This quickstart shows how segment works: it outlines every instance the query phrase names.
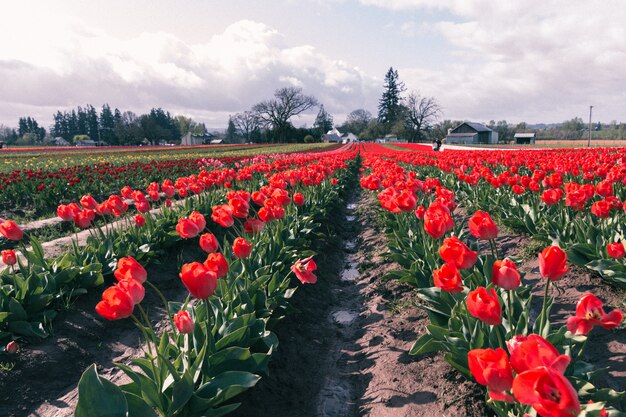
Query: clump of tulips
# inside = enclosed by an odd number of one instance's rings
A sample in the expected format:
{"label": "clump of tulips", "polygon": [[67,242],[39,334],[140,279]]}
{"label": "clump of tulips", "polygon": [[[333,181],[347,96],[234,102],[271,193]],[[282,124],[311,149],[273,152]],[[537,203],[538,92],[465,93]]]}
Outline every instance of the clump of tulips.
{"label": "clump of tulips", "polygon": [[[177,220],[174,233],[181,238],[196,243],[206,256],[205,260],[186,263],[180,267],[179,278],[190,295],[182,302],[170,302],[148,278],[145,270],[138,261],[130,257],[120,259],[114,272],[117,283],[104,291],[95,309],[104,319],[113,320],[131,318],[144,336],[146,345],[144,357],[131,360],[134,367],[118,365],[133,382],[119,387],[101,378],[93,365],[84,373],[79,384],[79,398],[75,416],[93,416],[95,402],[106,402],[103,411],[107,415],[153,416],[185,416],[224,415],[238,407],[231,401],[233,397],[256,384],[261,373],[266,372],[269,359],[277,345],[277,338],[271,331],[271,325],[282,316],[288,300],[296,289],[290,287],[292,274],[303,284],[315,284],[317,266],[306,246],[310,243],[305,238],[322,224],[317,222],[316,210],[328,214],[323,209],[339,197],[335,190],[317,190],[318,206],[312,206],[312,215],[300,216],[307,198],[302,194],[287,191],[289,182],[298,183],[288,171],[283,175],[273,175],[268,178],[270,184],[252,193],[242,190],[226,192],[227,204],[212,206],[210,219],[197,210]],[[164,304],[167,320],[162,330],[156,331],[141,304],[145,294],[144,286],[151,287]],[[321,183],[330,172],[325,165],[297,174],[300,181],[311,176]],[[215,235],[224,235],[223,245]]]}

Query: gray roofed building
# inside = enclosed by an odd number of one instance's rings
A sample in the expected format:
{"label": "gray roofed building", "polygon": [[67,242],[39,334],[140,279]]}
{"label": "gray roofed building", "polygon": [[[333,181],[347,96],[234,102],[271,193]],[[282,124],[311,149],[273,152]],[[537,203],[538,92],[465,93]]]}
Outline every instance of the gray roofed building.
{"label": "gray roofed building", "polygon": [[453,129],[451,129],[446,137],[446,143],[451,144],[494,144],[498,142],[498,133],[480,123],[470,122],[465,122]]}
{"label": "gray roofed building", "polygon": [[519,133],[515,133],[514,138],[516,144],[534,144],[535,142],[536,137],[536,133],[531,132],[525,133],[521,132]]}

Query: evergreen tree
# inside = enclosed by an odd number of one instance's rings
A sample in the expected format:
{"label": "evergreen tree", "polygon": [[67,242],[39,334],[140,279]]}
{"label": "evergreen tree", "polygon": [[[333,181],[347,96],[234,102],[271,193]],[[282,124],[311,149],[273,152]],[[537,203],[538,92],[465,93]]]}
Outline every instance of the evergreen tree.
{"label": "evergreen tree", "polygon": [[386,132],[387,132],[397,123],[401,116],[402,110],[401,104],[402,98],[402,94],[406,89],[403,82],[399,81],[399,76],[397,71],[390,67],[385,76],[384,85],[384,90],[378,106],[378,120],[383,126]]}
{"label": "evergreen tree", "polygon": [[92,140],[96,141],[100,141],[99,134],[99,124],[98,117],[97,113],[95,109],[92,105],[88,104],[86,108],[87,124],[87,130],[88,134]]}
{"label": "evergreen tree", "polygon": [[325,111],[323,104],[322,104],[318,113],[316,119],[314,123],[314,127],[318,132],[318,137],[320,137],[327,132],[332,129],[333,125],[333,118],[330,114]]}
{"label": "evergreen tree", "polygon": [[102,107],[100,114],[99,124],[100,134],[100,140],[106,144],[111,145],[116,145],[118,141],[115,135],[114,128],[115,130],[115,118],[111,110],[109,105],[105,103]]}
{"label": "evergreen tree", "polygon": [[236,143],[237,141],[237,130],[234,122],[232,117],[230,116],[229,115],[228,127],[227,125],[226,136],[226,142],[231,143]]}

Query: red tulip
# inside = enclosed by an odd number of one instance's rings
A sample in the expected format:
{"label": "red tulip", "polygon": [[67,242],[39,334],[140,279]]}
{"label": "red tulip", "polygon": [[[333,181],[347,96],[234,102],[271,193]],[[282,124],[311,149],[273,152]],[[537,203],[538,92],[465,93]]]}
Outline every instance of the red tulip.
{"label": "red tulip", "polygon": [[143,299],[145,295],[145,290],[143,286],[140,282],[133,279],[124,279],[119,281],[117,285],[119,289],[127,293],[135,305],[136,304],[140,303]]}
{"label": "red tulip", "polygon": [[246,233],[253,234],[260,233],[258,232],[262,231],[266,223],[258,219],[250,218],[244,223],[244,230]]}
{"label": "red tulip", "polygon": [[608,202],[604,200],[600,200],[593,203],[591,207],[591,213],[595,215],[597,217],[602,219],[603,218],[608,218],[610,215],[611,206]]}
{"label": "red tulip", "polygon": [[492,271],[492,280],[493,284],[507,290],[512,290],[518,288],[521,283],[520,275],[516,268],[516,266],[514,262],[508,259],[502,260],[495,260]]}
{"label": "red tulip", "polygon": [[204,264],[207,268],[215,273],[218,279],[224,277],[228,272],[229,266],[225,258],[221,252],[217,252],[215,253],[209,253],[206,260],[205,260]]}
{"label": "red tulip", "polygon": [[569,356],[559,353],[553,345],[541,336],[534,334],[527,335],[529,336],[517,335],[506,342],[508,350],[510,354],[510,363],[517,374],[521,373],[528,370],[540,367],[549,367],[560,373],[564,373],[571,360]]}
{"label": "red tulip", "polygon": [[15,222],[10,220],[6,220],[0,223],[0,234],[6,238],[10,240],[17,241],[21,240],[23,236],[23,232]]}
{"label": "red tulip", "polygon": [[624,258],[625,255],[626,257],[626,250],[622,242],[615,242],[607,245],[606,249],[609,256],[614,259],[619,259]]}
{"label": "red tulip", "polygon": [[499,393],[503,393],[511,389],[513,381],[513,375],[511,366],[506,351],[500,347],[496,349],[473,349],[468,354],[468,361],[470,371],[479,384],[487,386],[490,390]]}
{"label": "red tulip", "polygon": [[194,323],[188,312],[185,310],[181,310],[175,314],[173,318],[174,319],[174,323],[178,331],[182,334],[187,334],[193,332],[194,328]]}
{"label": "red tulip", "polygon": [[266,223],[271,221],[275,219],[273,213],[270,209],[268,209],[265,207],[261,207],[258,211],[258,216],[262,221]]}
{"label": "red tulip", "polygon": [[89,194],[83,196],[80,200],[80,202],[83,207],[83,208],[88,209],[95,210],[95,209],[98,204],[98,202]]}
{"label": "red tulip", "polygon": [[191,295],[200,299],[205,299],[211,296],[217,287],[217,277],[215,272],[209,269],[201,263],[197,262],[183,265],[181,270],[180,277],[183,283]]}
{"label": "red tulip", "polygon": [[498,230],[497,226],[493,221],[488,213],[478,210],[470,219],[468,225],[469,225],[470,233],[478,239],[487,240],[495,239],[498,234]]}
{"label": "red tulip", "polygon": [[62,204],[58,206],[57,211],[57,216],[61,218],[62,220],[66,221],[73,220],[75,212],[76,213],[77,212],[72,205],[64,205]]}
{"label": "red tulip", "polygon": [[569,269],[566,265],[567,257],[565,252],[557,246],[551,246],[544,249],[539,255],[539,266],[542,277],[555,281],[561,279]]}
{"label": "red tulip", "polygon": [[397,207],[403,212],[412,212],[416,207],[417,203],[417,199],[414,192],[410,190],[405,189],[397,196],[396,201]]}
{"label": "red tulip", "polygon": [[290,198],[288,193],[286,190],[280,189],[278,188],[273,191],[270,197],[280,205],[282,206],[286,206],[291,202],[291,198]]}
{"label": "red tulip", "polygon": [[160,195],[158,191],[154,190],[152,190],[148,192],[148,193],[150,200],[154,201],[155,202],[159,200],[160,199]]}
{"label": "red tulip", "polygon": [[293,201],[295,205],[301,206],[304,204],[305,200],[305,198],[303,194],[299,193],[295,193],[292,198]]}
{"label": "red tulip", "polygon": [[119,259],[117,269],[113,272],[117,280],[120,281],[127,279],[132,279],[137,281],[140,283],[144,283],[147,279],[147,272],[142,265],[138,263],[135,259],[129,256],[130,257],[121,258]]}
{"label": "red tulip", "polygon": [[475,290],[469,292],[466,299],[467,308],[471,315],[475,317],[489,325],[496,325],[501,324],[501,314],[502,312],[500,304],[496,291],[491,287],[488,291],[485,287],[480,287]]}
{"label": "red tulip", "polygon": [[188,218],[183,218],[178,221],[176,228],[177,233],[183,238],[186,239],[196,237],[201,231],[195,222]]}
{"label": "red tulip", "polygon": [[137,214],[134,218],[135,223],[137,227],[142,227],[144,226],[146,221],[144,217],[140,214]]}
{"label": "red tulip", "polygon": [[556,204],[560,201],[564,194],[563,190],[559,188],[557,189],[551,189],[545,190],[542,194],[541,198],[544,203],[548,205],[552,205]]}
{"label": "red tulip", "polygon": [[453,264],[460,269],[467,269],[474,265],[477,259],[477,252],[471,250],[460,240],[455,236],[444,239],[442,246],[439,249],[439,253],[442,259],[447,263]]}
{"label": "red tulip", "polygon": [[129,186],[124,186],[121,190],[120,194],[121,194],[123,198],[130,199],[131,198],[133,191]]}
{"label": "red tulip", "polygon": [[550,368],[544,367],[529,370],[517,375],[513,382],[512,390],[515,397],[522,404],[532,405],[536,412],[543,417],[576,417],[580,412],[580,405],[576,391],[567,378],[560,373]]}
{"label": "red tulip", "polygon": [[212,233],[205,233],[200,237],[199,244],[203,251],[210,253],[216,252],[219,246],[217,239]]}
{"label": "red tulip", "polygon": [[230,199],[228,203],[232,216],[238,217],[240,218],[244,218],[248,216],[249,208],[249,203],[244,199],[237,197],[233,197],[235,198]]}
{"label": "red tulip", "polygon": [[8,249],[7,250],[3,250],[1,253],[2,262],[6,265],[7,265],[11,266],[16,264],[17,262],[17,258],[16,254],[14,250]]}
{"label": "red tulip", "polygon": [[317,282],[317,278],[314,272],[317,268],[315,261],[310,257],[303,260],[299,260],[295,262],[295,264],[291,266],[291,270],[296,276],[300,281],[301,283],[306,284],[306,283],[313,284]]}
{"label": "red tulip", "polygon": [[239,258],[245,258],[249,257],[252,251],[252,246],[245,238],[239,237],[233,241],[232,249],[234,254]]}
{"label": "red tulip", "polygon": [[424,228],[427,234],[428,234],[435,239],[439,239],[443,237],[445,233],[453,228],[454,224],[449,211],[447,208],[439,204],[433,204],[425,211],[424,218]]}
{"label": "red tulip", "polygon": [[211,217],[213,221],[217,223],[223,227],[230,227],[234,224],[234,220],[231,214],[231,208],[227,205],[220,206],[216,206],[212,208],[212,213]]}
{"label": "red tulip", "polygon": [[134,308],[134,304],[130,295],[119,287],[116,285],[106,289],[102,295],[102,300],[96,306],[96,311],[102,316],[108,320],[116,320],[126,318],[132,315]]}
{"label": "red tulip", "polygon": [[200,213],[196,211],[193,211],[188,217],[188,219],[192,221],[197,227],[200,234],[206,227],[206,221],[204,216]]}
{"label": "red tulip", "polygon": [[135,207],[139,212],[144,213],[150,211],[150,203],[147,201],[140,201],[135,203]]}
{"label": "red tulip", "polygon": [[446,263],[440,268],[433,271],[433,275],[434,285],[439,288],[445,291],[452,293],[457,293],[463,291],[462,280],[461,276],[458,270],[455,265]]}
{"label": "red tulip", "polygon": [[426,209],[422,206],[421,205],[416,208],[415,213],[416,217],[421,220],[423,219],[426,211]]}
{"label": "red tulip", "polygon": [[251,194],[251,198],[254,203],[260,206],[261,205],[263,205],[264,201],[269,197],[263,193],[259,191],[256,191]]}
{"label": "red tulip", "polygon": [[567,321],[567,327],[570,332],[579,335],[587,335],[595,325],[599,325],[607,330],[613,329],[621,324],[623,320],[623,315],[620,310],[615,309],[608,314],[604,313],[603,303],[591,293],[587,293],[582,295],[577,304],[575,316],[570,317]]}
{"label": "red tulip", "polygon": [[599,195],[603,197],[608,197],[613,195],[613,187],[611,182],[607,181],[602,181],[597,184],[595,188],[595,192]]}

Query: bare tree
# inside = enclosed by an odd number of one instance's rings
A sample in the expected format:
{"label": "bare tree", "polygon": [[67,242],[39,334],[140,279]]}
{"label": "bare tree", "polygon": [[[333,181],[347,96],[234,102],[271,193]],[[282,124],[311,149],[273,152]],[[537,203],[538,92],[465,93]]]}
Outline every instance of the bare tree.
{"label": "bare tree", "polygon": [[238,132],[244,137],[246,138],[246,142],[251,142],[251,134],[261,127],[260,124],[261,120],[259,118],[258,114],[252,111],[246,111],[242,113],[237,113],[232,119]]}
{"label": "bare tree", "polygon": [[369,123],[372,119],[372,114],[368,111],[364,109],[357,109],[349,113],[344,124],[344,128],[357,135],[357,136],[367,129]]}
{"label": "bare tree", "polygon": [[302,89],[294,87],[285,87],[277,90],[274,95],[275,99],[265,100],[253,106],[253,111],[255,111],[260,119],[270,125],[278,133],[279,142],[285,142],[285,133],[290,124],[289,119],[319,104],[316,98],[302,94]]}
{"label": "bare tree", "polygon": [[421,96],[419,92],[412,91],[406,99],[407,121],[407,125],[410,136],[410,142],[415,142],[422,139],[422,132],[430,128],[432,124],[436,122],[441,113],[441,108],[434,97]]}

